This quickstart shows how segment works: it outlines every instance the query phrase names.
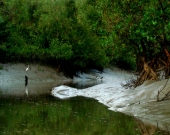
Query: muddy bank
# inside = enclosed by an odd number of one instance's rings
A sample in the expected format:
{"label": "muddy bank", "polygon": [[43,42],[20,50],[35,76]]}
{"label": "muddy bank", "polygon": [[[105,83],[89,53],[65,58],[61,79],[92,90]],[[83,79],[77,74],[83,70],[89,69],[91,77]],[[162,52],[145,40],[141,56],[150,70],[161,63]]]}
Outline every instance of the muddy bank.
{"label": "muddy bank", "polygon": [[[28,65],[22,64],[0,64],[1,69],[0,72],[0,95],[13,95],[22,96],[26,95],[25,90],[25,75],[29,77],[28,83],[29,83],[28,87],[29,95],[42,94],[46,93],[50,94],[52,87],[56,87],[53,90],[55,96],[56,89],[59,85],[61,88],[57,96],[58,97],[60,93],[63,97],[63,92],[67,96],[73,97],[76,96],[83,96],[87,97],[94,98],[108,107],[110,110],[122,112],[126,114],[134,116],[139,119],[146,123],[150,124],[168,131],[170,131],[170,100],[161,101],[156,103],[158,90],[159,90],[163,87],[167,80],[165,80],[154,82],[146,82],[138,88],[134,89],[126,89],[122,88],[121,83],[124,83],[126,79],[128,79],[132,74],[121,70],[115,67],[113,70],[105,69],[103,73],[99,72],[93,71],[93,74],[79,74],[80,78],[74,77],[73,80],[65,77],[61,74],[56,72],[56,70],[46,66],[36,65],[31,65],[28,71],[25,70]],[[91,82],[96,80],[103,83],[84,89],[73,89],[69,87],[65,90],[65,84],[74,81],[72,82],[85,81],[83,82],[89,81]],[[163,92],[160,96],[161,99],[164,95],[170,88],[170,80],[169,80]],[[62,88],[60,85],[63,85]]]}
{"label": "muddy bank", "polygon": [[21,96],[25,95],[25,76],[29,77],[28,78],[28,85],[29,95],[39,94],[50,93],[52,87],[54,87],[68,82],[72,80],[70,79],[65,77],[60,73],[55,72],[58,71],[47,66],[37,65],[39,64],[30,65],[29,64],[29,69],[27,72],[26,69],[28,66],[28,65],[24,64],[0,64],[0,94],[3,95],[14,95]]}
{"label": "muddy bank", "polygon": [[[151,82],[149,81],[140,86],[135,89],[126,89],[121,87],[121,83],[125,82],[125,80],[129,78],[132,74],[129,73],[125,71],[120,70],[116,68],[112,69],[114,70],[107,69],[102,73],[96,72],[95,75],[99,77],[103,77],[102,79],[103,83],[92,87],[88,88],[82,90],[69,88],[65,86],[63,86],[57,87],[53,89],[52,94],[57,97],[61,98],[65,98],[62,96],[60,97],[60,93],[56,92],[59,90],[63,90],[63,93],[70,93],[70,95],[66,95],[66,99],[67,98],[75,96],[83,96],[97,99],[100,102],[109,107],[109,110],[117,111],[122,112],[126,114],[134,116],[139,119],[143,121],[145,123],[149,123],[155,126],[168,131],[170,130],[170,100],[160,101],[162,102],[157,102],[156,103],[158,90],[162,89],[167,80],[164,80],[155,82]],[[163,93],[160,94],[160,98],[163,97],[166,92],[169,91],[170,85],[170,81],[168,81]],[[79,78],[74,78],[75,81]],[[81,76],[88,76],[85,74]]]}

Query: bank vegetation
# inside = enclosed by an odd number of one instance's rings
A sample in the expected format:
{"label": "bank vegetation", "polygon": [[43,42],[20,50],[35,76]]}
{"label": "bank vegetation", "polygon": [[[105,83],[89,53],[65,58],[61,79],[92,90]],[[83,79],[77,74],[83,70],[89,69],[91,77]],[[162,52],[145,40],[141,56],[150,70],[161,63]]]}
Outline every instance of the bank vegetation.
{"label": "bank vegetation", "polygon": [[0,62],[28,62],[26,63],[36,62],[55,66],[57,71],[63,70],[67,74],[72,75],[79,71],[85,71],[90,68],[96,68],[101,70],[110,65],[116,65],[122,68],[136,70],[137,77],[130,82],[135,88],[148,79],[157,80],[161,78],[168,78],[170,71],[170,56],[169,52],[170,48],[170,0],[164,0],[113,0],[47,0],[0,0]]}

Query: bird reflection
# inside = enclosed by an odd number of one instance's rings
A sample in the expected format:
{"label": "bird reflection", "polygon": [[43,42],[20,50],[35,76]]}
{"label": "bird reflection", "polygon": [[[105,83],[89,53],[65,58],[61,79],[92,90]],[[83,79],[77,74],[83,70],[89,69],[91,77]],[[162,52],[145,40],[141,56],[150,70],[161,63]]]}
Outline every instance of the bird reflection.
{"label": "bird reflection", "polygon": [[28,86],[27,88],[28,82],[28,78],[25,74],[25,92],[27,95],[28,97]]}
{"label": "bird reflection", "polygon": [[26,85],[25,90],[25,92],[28,97],[28,89]]}

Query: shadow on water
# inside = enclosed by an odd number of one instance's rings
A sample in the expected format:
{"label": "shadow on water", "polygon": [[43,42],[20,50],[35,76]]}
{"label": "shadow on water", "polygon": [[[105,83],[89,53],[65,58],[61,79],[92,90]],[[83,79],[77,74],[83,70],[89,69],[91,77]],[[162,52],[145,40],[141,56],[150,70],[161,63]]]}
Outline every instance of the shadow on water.
{"label": "shadow on water", "polygon": [[74,88],[81,89],[82,89],[94,86],[102,83],[102,80],[98,81],[100,80],[89,80],[87,81],[72,82],[67,82],[63,84],[67,86]]}

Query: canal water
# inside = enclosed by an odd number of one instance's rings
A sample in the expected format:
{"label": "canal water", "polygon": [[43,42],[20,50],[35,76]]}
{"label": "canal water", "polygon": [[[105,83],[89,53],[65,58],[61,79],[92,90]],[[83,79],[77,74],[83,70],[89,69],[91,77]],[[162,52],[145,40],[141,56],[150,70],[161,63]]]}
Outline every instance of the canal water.
{"label": "canal water", "polygon": [[[64,100],[61,100],[55,97],[51,96],[49,89],[51,85],[45,85],[49,87],[43,87],[41,86],[43,93],[37,92],[32,93],[27,95],[23,93],[25,92],[23,88],[19,87],[20,84],[16,85],[14,91],[24,91],[16,95],[15,94],[9,95],[8,92],[5,96],[5,91],[9,91],[6,87],[1,87],[0,91],[2,92],[0,99],[0,135],[6,134],[7,135],[21,135],[25,134],[32,135],[139,135],[145,133],[141,127],[138,121],[133,117],[125,115],[121,113],[108,110],[108,108],[94,99],[83,97],[76,97]],[[92,84],[86,85],[84,81],[83,84],[77,84],[69,82],[70,83],[63,83],[73,87],[77,86],[83,88],[92,86]],[[29,87],[28,92],[36,89],[41,84],[31,84],[35,87]],[[154,134],[157,135],[161,135],[161,132],[155,131]],[[94,82],[93,86],[96,85],[100,82]],[[10,91],[12,91],[13,86]]]}

